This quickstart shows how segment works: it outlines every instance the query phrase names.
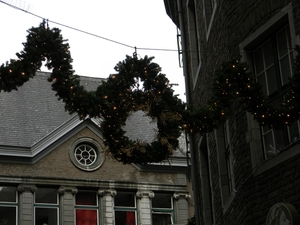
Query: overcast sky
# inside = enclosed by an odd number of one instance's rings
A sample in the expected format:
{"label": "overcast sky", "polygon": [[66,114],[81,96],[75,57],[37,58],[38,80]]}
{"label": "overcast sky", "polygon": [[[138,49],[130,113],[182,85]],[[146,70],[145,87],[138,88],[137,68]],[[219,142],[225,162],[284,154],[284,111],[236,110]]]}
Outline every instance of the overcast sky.
{"label": "overcast sky", "polygon": [[[163,49],[168,49],[177,50],[177,34],[176,27],[167,15],[165,11],[163,0],[89,0],[85,1],[73,0],[0,0],[0,21],[1,26],[0,45],[0,65],[10,59],[16,58],[15,53],[20,52],[23,48],[22,43],[26,41],[27,31],[29,28],[38,26],[42,21],[40,17],[103,37],[104,39],[87,34],[49,22],[49,28],[57,27],[62,30],[63,37],[68,40],[73,61],[73,67],[76,74],[80,75],[96,77],[107,78],[110,74],[115,73],[114,66],[128,55],[132,56],[135,49],[127,46],[140,48]],[[143,57],[146,55],[156,57],[153,61],[159,64],[162,68],[162,73],[166,74],[171,83],[179,83],[178,87],[174,86],[175,94],[179,94],[179,97],[185,101],[184,89],[185,89],[183,72],[179,65],[178,55],[177,51],[150,50],[145,50],[137,49],[138,56]],[[10,7],[2,2],[8,3],[22,9],[20,10]],[[124,44],[124,45],[105,40],[108,39]]]}

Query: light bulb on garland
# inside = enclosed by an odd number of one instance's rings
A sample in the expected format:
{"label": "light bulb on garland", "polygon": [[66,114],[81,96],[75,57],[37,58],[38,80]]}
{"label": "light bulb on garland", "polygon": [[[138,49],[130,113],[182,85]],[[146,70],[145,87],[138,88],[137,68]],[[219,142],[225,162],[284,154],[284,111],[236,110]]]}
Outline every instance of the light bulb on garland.
{"label": "light bulb on garland", "polygon": [[[216,71],[216,78],[213,83],[212,98],[202,107],[192,110],[188,109],[172,95],[168,80],[160,73],[161,69],[157,64],[151,62],[151,58],[140,59],[129,57],[115,67],[118,74],[112,75],[94,92],[87,92],[79,83],[79,78],[73,72],[68,44],[64,42],[59,29],[45,29],[45,22],[36,28],[31,28],[28,32],[27,41],[24,45],[24,49],[21,53],[17,53],[18,58],[0,66],[0,90],[9,91],[16,89],[31,78],[42,65],[41,61],[47,59],[46,65],[54,70],[48,79],[52,84],[53,90],[57,92],[57,96],[65,102],[65,108],[71,113],[77,112],[82,120],[87,116],[94,117],[104,116],[108,121],[108,125],[110,129],[109,118],[115,120],[121,114],[126,116],[121,109],[130,110],[147,109],[152,117],[159,117],[162,110],[166,109],[173,113],[182,115],[180,121],[173,121],[175,127],[180,125],[191,132],[208,132],[216,128],[225,121],[229,114],[230,108],[234,101],[240,102],[244,109],[253,114],[255,119],[262,125],[277,126],[281,124],[291,124],[299,118],[300,100],[300,47],[296,45],[297,56],[295,63],[295,73],[289,84],[290,88],[285,99],[280,107],[275,108],[268,104],[265,97],[253,74],[247,72],[248,66],[238,60],[233,60],[223,63],[222,69]],[[138,78],[144,82],[143,88],[138,92],[129,88],[138,86]],[[127,163],[136,159],[120,157],[120,161]],[[141,155],[140,162],[144,162],[153,160]],[[115,86],[119,86],[122,93],[116,94]],[[121,149],[129,143],[122,142]],[[141,149],[140,144],[136,144],[136,150]],[[163,148],[169,149],[171,145],[167,144]],[[124,95],[124,90],[131,94]],[[141,105],[143,101],[147,106]],[[165,140],[163,135],[160,140]],[[113,132],[108,128],[107,132]],[[109,114],[114,112],[113,117]],[[121,140],[118,135],[117,140]],[[170,133],[174,130],[169,129]],[[122,152],[122,149],[117,151]]]}

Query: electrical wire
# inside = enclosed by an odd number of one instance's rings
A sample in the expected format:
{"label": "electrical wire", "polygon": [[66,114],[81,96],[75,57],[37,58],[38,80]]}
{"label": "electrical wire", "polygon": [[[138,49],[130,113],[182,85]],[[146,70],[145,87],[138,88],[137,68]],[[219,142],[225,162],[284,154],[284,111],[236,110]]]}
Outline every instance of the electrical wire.
{"label": "electrical wire", "polygon": [[84,31],[80,29],[79,29],[66,25],[56,22],[49,20],[48,21],[61,26],[77,31],[88,35],[92,36],[108,41],[121,45],[131,48],[135,49],[135,47],[133,46],[128,45],[117,41],[115,41],[111,39],[100,36],[86,31]]}
{"label": "electrical wire", "polygon": [[[141,50],[156,51],[160,51],[177,52],[180,54],[184,52],[197,53],[199,53],[208,54],[204,52],[197,50],[190,50],[186,51],[179,49],[174,49],[154,48],[147,48],[141,47],[141,48],[134,46],[133,46],[120,42],[89,32],[70,26],[57,22],[50,20],[38,15],[28,11],[21,8],[0,0],[0,3],[2,3],[10,7],[20,11],[24,12],[41,19],[66,28],[70,29],[98,38],[117,44],[133,49],[135,49],[134,50],[136,54],[136,50]],[[256,50],[252,51],[247,50],[246,53],[256,53],[261,52]],[[287,48],[287,50],[294,50],[294,48]],[[228,51],[223,53],[228,55]],[[241,54],[246,52],[239,52]],[[223,54],[219,52],[218,52],[218,54]],[[211,54],[211,53],[212,52],[208,53]]]}
{"label": "electrical wire", "polygon": [[41,19],[66,28],[70,29],[92,36],[117,44],[130,48],[134,49],[136,51],[137,49],[141,50],[145,50],[164,51],[175,51],[177,52],[179,50],[172,49],[168,49],[150,48],[139,48],[135,46],[133,46],[120,42],[98,35],[70,26],[57,22],[53,21],[49,19],[46,19],[43,17],[28,11],[21,8],[0,0],[0,3],[2,3],[17,10],[24,12]]}
{"label": "electrical wire", "polygon": [[32,13],[28,11],[13,5],[5,2],[1,0],[0,1],[0,3],[3,3],[13,8],[29,14],[36,17],[47,21],[57,25],[71,29],[82,33],[96,37],[104,40],[108,41],[134,49],[136,47],[128,45],[117,41],[115,41],[111,39],[103,37],[99,35],[94,34],[86,31],[84,31],[80,29],[75,28],[61,23],[50,20],[36,14]]}

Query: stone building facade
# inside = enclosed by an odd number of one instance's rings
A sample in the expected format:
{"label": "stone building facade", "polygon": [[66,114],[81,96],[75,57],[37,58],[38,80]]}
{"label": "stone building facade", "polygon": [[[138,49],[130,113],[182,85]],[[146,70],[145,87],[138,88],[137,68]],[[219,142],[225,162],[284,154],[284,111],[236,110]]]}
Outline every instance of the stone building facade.
{"label": "stone building facade", "polygon": [[[92,119],[80,120],[77,115],[69,115],[64,109],[64,104],[58,100],[47,79],[49,73],[39,72],[36,76],[26,83],[16,91],[0,94],[0,116],[1,120],[0,141],[0,225],[97,225],[118,225],[185,224],[193,211],[193,204],[190,196],[191,192],[190,183],[186,176],[187,167],[186,158],[182,149],[177,150],[171,161],[148,165],[129,164],[125,165],[115,160],[106,152],[100,127],[101,119]],[[96,78],[81,77],[80,82],[88,90],[94,90],[103,80]],[[138,134],[140,127],[132,126]],[[147,127],[142,127],[144,132]]]}
{"label": "stone building facade", "polygon": [[[193,186],[195,206],[195,217],[197,225],[272,224],[299,224],[300,200],[300,171],[299,122],[280,130],[264,127],[260,127],[250,114],[241,109],[240,105],[236,103],[232,106],[233,113],[222,126],[210,133],[203,135],[195,134],[190,136],[191,155],[193,176]],[[178,28],[179,55],[182,59],[186,85],[187,102],[195,106],[200,106],[210,98],[212,81],[215,69],[220,69],[223,62],[241,55],[241,60],[247,62],[252,72],[256,74],[257,81],[261,83],[264,92],[274,104],[282,99],[288,79],[293,73],[293,60],[296,54],[293,47],[300,44],[300,2],[296,0],[239,0],[235,1],[215,0],[164,0],[166,12]]]}

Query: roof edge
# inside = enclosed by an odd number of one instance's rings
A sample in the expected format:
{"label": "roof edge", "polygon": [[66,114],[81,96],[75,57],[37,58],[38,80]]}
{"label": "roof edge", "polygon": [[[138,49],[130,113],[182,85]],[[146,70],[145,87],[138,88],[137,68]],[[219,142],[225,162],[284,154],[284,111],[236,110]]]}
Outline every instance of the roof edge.
{"label": "roof edge", "polygon": [[61,126],[39,141],[31,147],[26,147],[4,146],[0,146],[0,155],[1,157],[0,162],[9,163],[18,163],[33,164],[51,152],[65,141],[70,138],[83,129],[87,127],[88,128],[101,138],[103,139],[102,134],[98,125],[99,121],[95,119],[91,119],[89,118],[84,120],[80,120],[78,116],[75,116],[69,120]]}

